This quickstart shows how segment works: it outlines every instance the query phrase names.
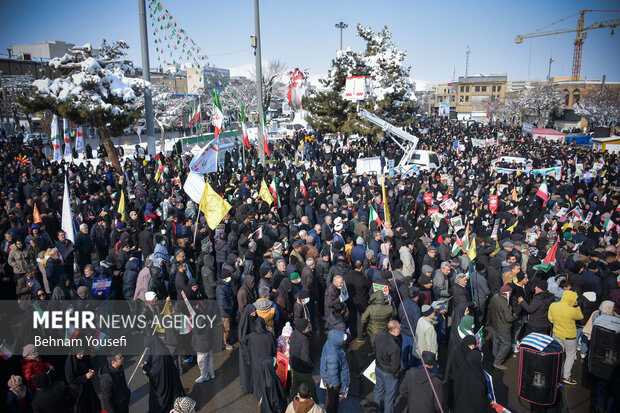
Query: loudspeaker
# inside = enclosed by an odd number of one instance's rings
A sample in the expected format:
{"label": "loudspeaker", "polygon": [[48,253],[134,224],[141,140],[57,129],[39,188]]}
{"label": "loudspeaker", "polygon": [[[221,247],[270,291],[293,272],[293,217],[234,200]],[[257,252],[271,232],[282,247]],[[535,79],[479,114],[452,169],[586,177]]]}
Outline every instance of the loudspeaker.
{"label": "loudspeaker", "polygon": [[519,380],[518,386],[519,388],[519,396],[528,401],[540,405],[551,405],[555,403],[558,395],[558,385],[561,375],[562,360],[563,350],[556,347],[550,350],[540,351],[536,349],[520,346],[520,353]]}
{"label": "loudspeaker", "polygon": [[600,378],[609,380],[620,377],[620,360],[618,359],[620,347],[620,332],[615,331],[599,325],[594,325],[592,332],[589,349],[588,368],[592,375]]}

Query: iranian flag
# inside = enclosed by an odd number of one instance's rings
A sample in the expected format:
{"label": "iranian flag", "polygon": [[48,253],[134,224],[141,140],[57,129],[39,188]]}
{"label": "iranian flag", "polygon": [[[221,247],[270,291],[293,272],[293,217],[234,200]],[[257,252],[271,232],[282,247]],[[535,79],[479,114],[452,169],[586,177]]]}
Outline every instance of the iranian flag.
{"label": "iranian flag", "polygon": [[585,218],[580,208],[574,208],[570,213],[574,215],[577,219],[583,222],[585,222]]}
{"label": "iranian flag", "polygon": [[369,218],[369,225],[370,227],[370,223],[374,221],[380,226],[382,225],[382,221],[372,205],[370,205]]}
{"label": "iranian flag", "polygon": [[307,191],[306,187],[302,179],[300,179],[300,191],[304,199],[306,197]]}
{"label": "iranian flag", "polygon": [[224,126],[224,122],[223,115],[219,98],[219,95],[216,89],[214,96],[213,108],[211,121],[215,129],[215,138],[217,138],[222,130]]}
{"label": "iranian flag", "polygon": [[545,258],[542,263],[533,267],[537,271],[539,270],[544,272],[548,272],[552,267],[555,263],[556,259],[556,254],[559,242],[559,238],[558,238],[552,248],[548,252]]}
{"label": "iranian flag", "polygon": [[199,126],[201,119],[201,104],[199,103],[194,109],[191,114],[190,121],[190,126],[194,124],[198,124]]}
{"label": "iranian flag", "polygon": [[270,184],[269,186],[269,190],[274,200],[277,207],[281,207],[281,204],[279,200],[279,194],[278,194],[276,178],[274,178]]}
{"label": "iranian flag", "polygon": [[546,179],[544,179],[538,190],[536,194],[536,196],[540,197],[543,201],[543,206],[545,206],[548,200],[548,189]]}
{"label": "iranian flag", "polygon": [[615,225],[612,220],[611,217],[607,217],[607,218],[603,223],[603,227],[604,231],[610,231],[614,226]]}

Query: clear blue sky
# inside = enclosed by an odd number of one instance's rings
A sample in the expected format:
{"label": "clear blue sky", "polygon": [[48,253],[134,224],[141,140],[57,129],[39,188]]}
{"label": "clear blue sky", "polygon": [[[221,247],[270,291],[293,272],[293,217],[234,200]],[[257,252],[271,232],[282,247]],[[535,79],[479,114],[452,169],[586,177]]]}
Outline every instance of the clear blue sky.
{"label": "clear blue sky", "polygon": [[[571,76],[574,33],[526,40],[520,46],[514,43],[514,35],[529,33],[585,8],[598,9],[620,9],[619,1],[533,0],[511,1],[383,1],[320,0],[305,2],[278,0],[269,0],[261,3],[261,24],[264,60],[279,59],[289,67],[307,68],[314,77],[325,74],[339,45],[339,31],[333,25],[341,20],[350,25],[344,32],[344,45],[360,51],[363,43],[355,36],[355,27],[358,22],[376,29],[388,25],[398,47],[408,52],[406,63],[412,67],[411,78],[426,81],[451,81],[455,68],[457,77],[465,73],[465,48],[470,45],[470,74],[508,73],[509,79],[528,79],[528,62],[531,48],[530,78],[546,79],[549,56],[553,57],[552,76]],[[90,42],[96,47],[104,37],[109,40],[124,39],[130,46],[129,57],[140,66],[138,2],[130,0],[87,1],[70,0],[56,1],[28,0],[6,1],[0,3],[0,51],[6,53],[6,48],[13,44],[34,43],[47,40],[59,40],[79,44]],[[253,64],[253,55],[249,45],[249,37],[254,31],[252,0],[209,1],[203,0],[169,0],[162,3],[217,66],[228,68]],[[608,28],[588,31],[583,54],[582,75],[588,79],[601,79],[605,73],[608,81],[620,81],[620,32],[612,37]],[[601,20],[620,19],[620,13],[588,13],[585,25]],[[576,16],[555,27],[560,28],[576,28]],[[151,37],[151,68],[158,65]]]}

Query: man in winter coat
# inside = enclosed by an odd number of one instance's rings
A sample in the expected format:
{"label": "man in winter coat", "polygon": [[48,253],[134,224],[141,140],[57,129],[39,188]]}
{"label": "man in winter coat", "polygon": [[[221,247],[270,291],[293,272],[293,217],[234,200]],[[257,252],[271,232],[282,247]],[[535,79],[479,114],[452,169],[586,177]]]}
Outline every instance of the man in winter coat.
{"label": "man in winter coat", "polygon": [[14,245],[11,246],[8,256],[8,262],[13,269],[14,279],[17,281],[26,274],[26,266],[35,264],[35,253],[32,247],[24,244],[23,240],[17,240]]}
{"label": "man in winter coat", "polygon": [[213,256],[209,253],[203,253],[201,262],[202,266],[200,270],[201,276],[202,286],[205,292],[207,298],[212,300],[216,298],[215,287],[216,277],[215,273],[214,260]]}
{"label": "man in winter coat", "polygon": [[[440,376],[432,371],[436,364],[436,359],[435,354],[426,351],[422,353],[423,365],[417,368],[409,369],[400,385],[400,394],[407,399],[408,412],[425,413],[436,413],[441,411],[440,406],[443,402],[444,397],[443,392],[442,380]],[[437,393],[438,401],[435,397],[433,390],[429,384],[429,376],[433,387]]]}
{"label": "man in winter coat", "polygon": [[415,262],[412,253],[414,244],[412,240],[407,240],[406,244],[400,247],[399,252],[400,258],[403,263],[402,273],[404,277],[408,277],[412,276],[415,272]]}
{"label": "man in winter coat", "polygon": [[451,269],[450,262],[444,260],[441,264],[439,269],[434,271],[433,278],[433,300],[438,300],[450,297],[449,281],[454,274],[454,270]]}
{"label": "man in winter coat", "polygon": [[88,226],[86,223],[82,223],[79,228],[78,232],[75,239],[75,248],[77,252],[77,262],[81,270],[83,270],[85,266],[92,263],[91,254],[93,249],[91,239],[90,239]]}
{"label": "man in winter coat", "polygon": [[131,393],[130,389],[128,388],[123,368],[124,358],[121,354],[117,354],[108,356],[108,362],[99,370],[102,409],[112,413],[128,413]]}
{"label": "man in winter coat", "polygon": [[59,251],[55,248],[53,248],[50,253],[50,256],[47,261],[45,267],[45,274],[47,278],[49,288],[52,292],[64,273],[65,275],[65,268],[62,263],[60,259],[60,255]]}
{"label": "man in winter coat", "polygon": [[416,341],[419,351],[415,351],[414,354],[419,360],[422,360],[422,353],[425,351],[429,351],[436,354],[438,349],[437,334],[434,326],[437,324],[435,312],[432,306],[428,305],[423,305],[421,311],[421,316],[417,323],[416,332]]}
{"label": "man in winter coat", "polygon": [[511,335],[512,325],[516,318],[509,303],[511,288],[508,286],[502,286],[499,293],[492,297],[489,306],[488,314],[489,322],[493,329],[493,346],[492,350],[494,358],[493,367],[499,370],[506,370],[507,368],[503,363],[510,349],[511,343]]}
{"label": "man in winter coat", "polygon": [[375,347],[375,338],[381,331],[387,331],[388,323],[390,320],[396,317],[397,313],[393,305],[388,300],[382,291],[376,291],[369,297],[368,306],[362,315],[362,324],[365,328],[371,340],[373,347]]}
{"label": "man in winter coat", "polygon": [[279,322],[279,311],[277,307],[276,303],[270,300],[270,294],[271,292],[268,286],[264,286],[259,288],[259,298],[254,302],[254,306],[256,310],[257,315],[265,320],[267,327],[273,330],[277,326]]}
{"label": "man in winter coat", "polygon": [[[421,316],[421,311],[418,302],[420,290],[416,287],[407,288],[406,286],[402,286],[400,290],[403,299],[399,306],[398,311],[399,318],[401,322],[402,350],[402,355],[403,371],[415,366],[417,358],[412,357],[414,345],[414,341],[413,336],[416,330],[418,321]],[[409,325],[411,323],[411,329]]]}
{"label": "man in winter coat", "polygon": [[577,343],[576,338],[577,334],[576,325],[576,321],[580,320],[584,317],[580,308],[576,305],[577,299],[577,294],[573,291],[569,290],[565,290],[560,301],[552,303],[549,307],[548,314],[548,319],[553,325],[553,336],[562,346],[567,355],[564,360],[563,369],[562,380],[564,384],[575,385],[578,383],[571,377],[572,368],[575,360]]}
{"label": "man in winter coat", "polygon": [[342,287],[343,289],[344,283],[342,276],[335,276],[331,284],[327,288],[325,292],[324,309],[325,318],[328,318],[331,313],[336,302],[340,302],[341,292]]}
{"label": "man in winter coat", "polygon": [[32,403],[32,413],[53,413],[63,411],[72,411],[74,401],[77,395],[62,381],[50,384],[50,380],[49,375],[45,373],[40,373],[32,379],[33,384],[37,391],[36,396]]}
{"label": "man in winter coat", "polygon": [[325,408],[327,413],[337,413],[338,410],[340,394],[347,395],[350,383],[350,375],[345,353],[342,347],[347,337],[345,333],[339,330],[331,330],[328,334],[327,340],[323,347],[320,363],[320,377],[326,387],[326,395]]}
{"label": "man in winter coat", "polygon": [[361,320],[362,315],[366,309],[369,297],[369,291],[372,285],[370,281],[362,274],[363,266],[362,261],[358,260],[353,263],[355,268],[348,271],[343,278],[347,286],[349,294],[349,299],[347,302],[349,313],[349,324],[352,334],[356,337],[359,342],[363,341],[363,328]]}
{"label": "man in winter coat", "polygon": [[547,283],[542,280],[536,280],[534,287],[534,296],[529,304],[523,297],[518,297],[518,303],[523,310],[527,314],[528,320],[524,335],[525,336],[531,333],[539,333],[547,335],[549,334],[550,324],[548,317],[549,306],[555,301],[555,296],[547,291]]}
{"label": "man in winter coat", "polygon": [[[383,413],[392,413],[394,409],[394,404],[400,371],[401,363],[401,349],[399,337],[401,329],[398,322],[393,320],[388,323],[388,331],[382,332],[377,335],[375,340],[376,346],[376,365],[375,369],[376,379],[376,384],[374,390],[374,401],[381,406],[383,401]],[[382,399],[385,395],[385,400]]]}
{"label": "man in winter coat", "polygon": [[291,377],[292,375],[289,400],[292,401],[297,391],[298,386],[303,383],[307,384],[310,390],[310,394],[313,400],[318,401],[316,393],[316,385],[312,376],[313,365],[310,340],[310,323],[304,319],[298,319],[295,324],[295,329],[292,334],[289,341],[290,347],[289,353],[290,357]]}
{"label": "man in winter coat", "polygon": [[[125,271],[123,277],[123,295],[126,300],[133,300],[134,295],[135,293],[138,276],[140,270],[139,265],[139,259],[135,257],[131,257],[125,266]],[[148,292],[148,285],[147,290]]]}
{"label": "man in winter coat", "polygon": [[233,348],[228,342],[231,325],[236,317],[237,311],[237,304],[230,284],[231,280],[231,276],[229,274],[227,277],[220,280],[216,283],[216,296],[221,308],[222,314],[222,328],[223,332],[222,336],[223,340],[223,345],[226,350],[232,350]]}

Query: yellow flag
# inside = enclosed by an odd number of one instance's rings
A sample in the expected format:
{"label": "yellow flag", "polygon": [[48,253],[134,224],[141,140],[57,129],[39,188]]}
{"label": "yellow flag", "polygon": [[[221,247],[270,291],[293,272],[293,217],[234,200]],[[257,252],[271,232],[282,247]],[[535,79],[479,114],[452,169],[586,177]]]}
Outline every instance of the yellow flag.
{"label": "yellow flag", "polygon": [[273,198],[264,179],[263,179],[259,193],[259,197],[266,202],[271,206],[273,202]]}
{"label": "yellow flag", "polygon": [[385,177],[383,176],[381,180],[382,192],[383,199],[384,205],[384,214],[385,220],[386,222],[390,222],[390,217],[388,204],[386,195],[385,184]]}
{"label": "yellow flag", "polygon": [[121,221],[125,222],[125,203],[124,192],[125,191],[121,190],[121,197],[118,208],[118,213],[121,214]]}
{"label": "yellow flag", "polygon": [[573,228],[573,226],[572,222],[568,221],[570,222],[568,222],[562,227],[562,231],[566,231],[566,229]]}
{"label": "yellow flag", "polygon": [[512,198],[514,202],[518,202],[518,195],[516,189],[516,187],[513,187],[512,194]]}
{"label": "yellow flag", "polygon": [[496,245],[494,251],[489,255],[493,257],[501,250],[501,249],[499,244],[497,240],[496,241]]}
{"label": "yellow flag", "polygon": [[[165,316],[169,316],[171,314],[170,311],[170,301],[166,301],[166,302],[163,309],[162,308],[161,314]],[[165,329],[158,324],[157,324],[155,328],[155,332],[158,333],[165,334]]]}
{"label": "yellow flag", "polygon": [[507,228],[508,231],[512,234],[516,228],[516,227],[518,223],[518,219],[513,225]]}
{"label": "yellow flag", "polygon": [[215,229],[226,215],[231,208],[230,204],[216,193],[207,181],[204,188],[200,203],[200,209],[204,214],[208,225],[211,229]]}
{"label": "yellow flag", "polygon": [[468,252],[468,256],[472,261],[475,260],[476,256],[477,256],[476,247],[475,236],[472,240],[471,245]]}

